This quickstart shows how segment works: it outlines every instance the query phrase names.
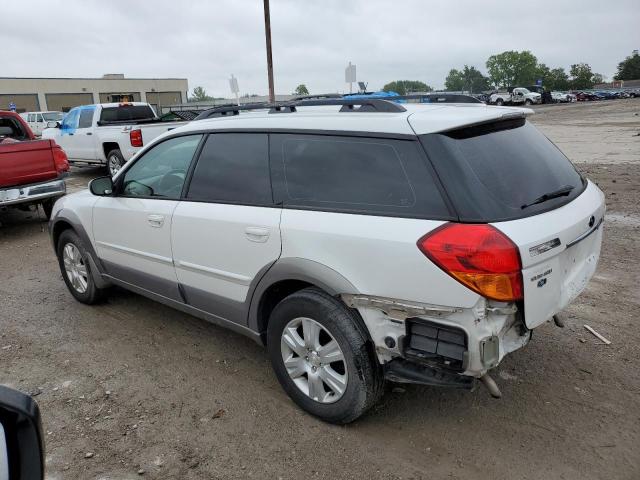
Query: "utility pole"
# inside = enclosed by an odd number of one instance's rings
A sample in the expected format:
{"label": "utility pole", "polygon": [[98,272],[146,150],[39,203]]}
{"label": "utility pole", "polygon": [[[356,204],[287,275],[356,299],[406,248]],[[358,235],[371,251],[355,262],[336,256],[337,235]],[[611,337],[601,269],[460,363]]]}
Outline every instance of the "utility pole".
{"label": "utility pole", "polygon": [[269,88],[269,99],[270,103],[275,103],[275,96],[274,83],[273,72],[272,49],[271,38],[270,17],[269,0],[264,0],[265,33],[266,39],[267,61],[268,76]]}

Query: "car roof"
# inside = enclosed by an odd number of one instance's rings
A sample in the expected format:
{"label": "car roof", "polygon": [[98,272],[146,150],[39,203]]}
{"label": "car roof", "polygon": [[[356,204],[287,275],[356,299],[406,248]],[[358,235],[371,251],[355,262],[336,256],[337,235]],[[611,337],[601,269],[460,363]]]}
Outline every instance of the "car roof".
{"label": "car roof", "polygon": [[269,113],[266,109],[200,120],[191,122],[184,126],[171,130],[172,134],[194,131],[233,130],[274,131],[282,132],[307,130],[315,133],[319,131],[330,132],[358,132],[388,135],[417,135],[441,132],[475,124],[488,122],[505,118],[521,117],[533,113],[531,109],[522,108],[489,106],[482,103],[446,104],[418,104],[406,103],[402,105],[406,111],[396,112],[339,112],[341,106],[305,106],[297,107],[297,111],[290,113]]}

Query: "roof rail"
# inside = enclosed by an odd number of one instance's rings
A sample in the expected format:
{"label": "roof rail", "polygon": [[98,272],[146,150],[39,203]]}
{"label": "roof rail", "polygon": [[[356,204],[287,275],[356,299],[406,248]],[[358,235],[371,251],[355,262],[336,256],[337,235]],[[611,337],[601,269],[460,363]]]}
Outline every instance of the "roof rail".
{"label": "roof rail", "polygon": [[342,98],[343,98],[343,95],[336,93],[330,93],[326,94],[306,95],[297,96],[289,101],[299,101],[304,100],[319,99]]}
{"label": "roof rail", "polygon": [[286,113],[293,113],[297,111],[297,107],[310,106],[342,106],[339,112],[404,112],[407,110],[401,105],[388,100],[378,99],[348,99],[331,97],[331,98],[293,100],[292,101],[270,104],[272,103],[259,103],[240,105],[230,105],[211,108],[200,113],[194,120],[195,121],[210,118],[239,115],[240,111],[261,110],[269,110],[269,114]]}
{"label": "roof rail", "polygon": [[201,112],[194,120],[200,120],[210,118],[225,116],[230,116],[239,115],[239,111],[245,111],[265,109],[271,108],[274,105],[266,102],[259,103],[255,103],[240,105],[226,105],[214,107]]}
{"label": "roof rail", "polygon": [[379,112],[390,113],[405,112],[406,110],[403,106],[387,99],[373,98],[358,99],[332,98],[331,99],[305,100],[290,103],[289,105],[298,106],[320,106],[343,105],[339,112]]}

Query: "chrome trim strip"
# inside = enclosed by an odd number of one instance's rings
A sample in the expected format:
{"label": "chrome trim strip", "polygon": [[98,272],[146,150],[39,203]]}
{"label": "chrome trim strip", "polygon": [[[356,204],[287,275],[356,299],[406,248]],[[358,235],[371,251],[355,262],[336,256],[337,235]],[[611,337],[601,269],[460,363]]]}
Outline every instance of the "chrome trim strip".
{"label": "chrome trim strip", "polygon": [[134,255],[153,260],[168,264],[173,264],[172,258],[162,256],[118,245],[100,241],[96,241],[97,244],[106,248]]}
{"label": "chrome trim strip", "polygon": [[237,274],[192,263],[183,261],[177,261],[177,265],[186,269],[193,270],[205,273],[215,277],[221,278],[225,280],[229,280],[242,285],[248,286],[252,279],[246,276]]}
{"label": "chrome trim strip", "polygon": [[567,249],[576,244],[580,242],[588,237],[593,233],[598,230],[599,226],[600,227],[604,220],[604,215],[595,226],[590,230],[582,234],[572,241],[567,243],[565,249]]}

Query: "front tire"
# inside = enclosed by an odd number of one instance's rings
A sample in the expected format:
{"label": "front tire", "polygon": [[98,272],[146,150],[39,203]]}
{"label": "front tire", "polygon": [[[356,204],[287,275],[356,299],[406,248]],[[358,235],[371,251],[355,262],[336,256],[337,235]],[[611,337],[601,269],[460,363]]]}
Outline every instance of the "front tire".
{"label": "front tire", "polygon": [[83,243],[76,233],[71,230],[65,230],[60,236],[57,246],[57,254],[61,273],[67,287],[76,300],[86,304],[94,304],[103,300],[106,294],[105,290],[97,287],[93,279],[88,258],[88,254]]}
{"label": "front tire", "polygon": [[119,149],[115,149],[110,151],[107,155],[107,168],[111,176],[114,176],[122,167],[125,163],[124,157]]}
{"label": "front tire", "polygon": [[344,424],[351,422],[359,417],[377,402],[383,391],[384,379],[379,365],[367,343],[367,338],[354,313],[336,299],[315,288],[307,288],[291,295],[279,303],[272,312],[267,331],[267,344],[269,356],[276,375],[283,388],[296,404],[309,413],[331,423]]}
{"label": "front tire", "polygon": [[532,101],[530,99],[526,99],[525,101],[525,105],[529,106],[532,105]]}
{"label": "front tire", "polygon": [[500,98],[496,100],[496,105],[499,106],[503,106],[504,104],[504,100]]}

